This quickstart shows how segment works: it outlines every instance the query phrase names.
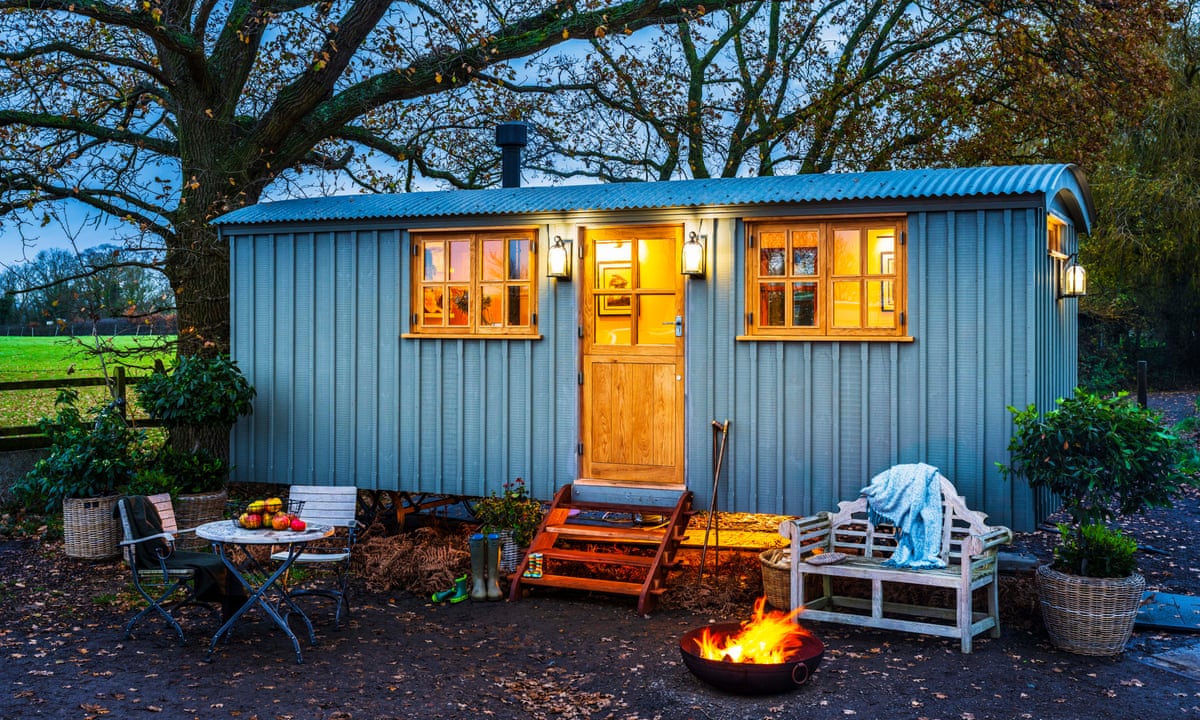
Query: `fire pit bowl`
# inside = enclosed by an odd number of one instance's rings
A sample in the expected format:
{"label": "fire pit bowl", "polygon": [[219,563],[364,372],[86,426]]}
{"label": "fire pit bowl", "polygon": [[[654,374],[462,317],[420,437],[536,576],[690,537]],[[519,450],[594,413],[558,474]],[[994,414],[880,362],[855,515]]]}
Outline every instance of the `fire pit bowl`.
{"label": "fire pit bowl", "polygon": [[806,636],[799,652],[788,662],[768,664],[738,663],[706,659],[697,653],[697,639],[706,629],[711,633],[724,635],[735,634],[743,628],[740,623],[724,623],[697,628],[688,632],[681,638],[680,647],[684,663],[696,677],[722,691],[739,694],[775,694],[793,690],[806,682],[821,662],[824,652],[824,644],[814,636]]}

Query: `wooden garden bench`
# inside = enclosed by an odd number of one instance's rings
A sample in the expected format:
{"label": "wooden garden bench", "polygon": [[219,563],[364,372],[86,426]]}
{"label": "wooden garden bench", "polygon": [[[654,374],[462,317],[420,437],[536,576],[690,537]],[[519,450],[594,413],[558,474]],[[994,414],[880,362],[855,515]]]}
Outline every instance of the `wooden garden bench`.
{"label": "wooden garden bench", "polygon": [[[943,516],[940,558],[948,564],[944,569],[913,569],[882,566],[896,546],[897,529],[886,525],[875,526],[868,519],[866,497],[839,503],[839,510],[782,522],[778,531],[790,541],[792,609],[805,606],[799,619],[843,623],[869,627],[960,638],[962,653],[971,653],[973,636],[987,630],[999,638],[998,579],[998,547],[1011,542],[1012,532],[1006,527],[985,525],[985,514],[968,509],[964,500],[949,481],[941,477]],[[884,583],[944,588],[955,592],[954,608],[884,601]],[[834,594],[834,577],[870,581],[870,597]],[[821,595],[805,603],[808,577],[821,577]],[[841,553],[847,557],[833,564],[813,564],[807,560],[823,553]],[[986,612],[977,612],[973,607],[973,592],[986,588]],[[847,591],[841,585],[856,587],[862,583],[839,583],[838,591]]]}

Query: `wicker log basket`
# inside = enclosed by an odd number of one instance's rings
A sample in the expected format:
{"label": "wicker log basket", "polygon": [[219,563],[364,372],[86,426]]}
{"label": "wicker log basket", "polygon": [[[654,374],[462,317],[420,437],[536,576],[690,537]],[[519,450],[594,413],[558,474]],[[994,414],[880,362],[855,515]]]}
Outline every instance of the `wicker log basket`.
{"label": "wicker log basket", "polygon": [[113,515],[118,496],[113,495],[96,498],[63,498],[64,551],[68,557],[87,560],[103,560],[118,556],[120,552],[121,531],[118,521]]}
{"label": "wicker log basket", "polygon": [[[192,529],[205,523],[223,519],[228,499],[228,492],[224,489],[215,493],[189,494],[180,495],[175,503],[177,526],[182,529]],[[206,547],[209,543],[189,532],[177,538],[176,545],[180,550],[198,550]]]}
{"label": "wicker log basket", "polygon": [[791,610],[791,573],[790,552],[789,548],[768,549],[760,554],[764,591],[768,603],[774,608],[787,612]]}
{"label": "wicker log basket", "polygon": [[1043,620],[1052,641],[1060,649],[1083,655],[1110,656],[1120,653],[1129,639],[1146,583],[1143,576],[1135,574],[1125,578],[1095,578],[1070,575],[1053,570],[1048,564],[1037,568],[1037,583]]}

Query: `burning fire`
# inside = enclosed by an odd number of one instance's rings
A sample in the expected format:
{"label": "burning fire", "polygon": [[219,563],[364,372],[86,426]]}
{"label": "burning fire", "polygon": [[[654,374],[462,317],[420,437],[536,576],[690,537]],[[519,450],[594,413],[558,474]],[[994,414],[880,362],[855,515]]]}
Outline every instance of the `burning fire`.
{"label": "burning fire", "polygon": [[804,608],[798,608],[787,614],[780,612],[764,613],[766,598],[761,596],[755,603],[753,619],[742,623],[742,631],[732,635],[714,634],[706,627],[695,641],[701,658],[722,662],[765,664],[777,664],[791,661],[799,651],[810,634],[793,621]]}

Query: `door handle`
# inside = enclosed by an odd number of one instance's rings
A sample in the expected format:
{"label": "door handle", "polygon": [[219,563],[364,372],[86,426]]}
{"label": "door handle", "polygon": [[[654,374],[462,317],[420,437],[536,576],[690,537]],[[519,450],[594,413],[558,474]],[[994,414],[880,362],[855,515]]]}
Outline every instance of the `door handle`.
{"label": "door handle", "polygon": [[681,315],[677,315],[673,321],[665,321],[660,324],[666,325],[674,325],[675,329],[675,337],[682,337],[683,327],[683,320]]}

